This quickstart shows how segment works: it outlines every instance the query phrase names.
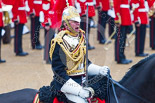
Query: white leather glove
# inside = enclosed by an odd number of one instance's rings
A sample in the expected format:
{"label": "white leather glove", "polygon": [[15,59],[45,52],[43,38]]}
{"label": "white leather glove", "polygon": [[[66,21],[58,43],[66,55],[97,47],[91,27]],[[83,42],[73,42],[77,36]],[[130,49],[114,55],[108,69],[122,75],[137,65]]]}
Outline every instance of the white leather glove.
{"label": "white leather glove", "polygon": [[94,64],[90,64],[88,67],[88,75],[97,75],[101,74],[101,75],[105,76],[109,73],[107,72],[110,71],[109,67],[108,66],[104,66],[102,67]]}
{"label": "white leather glove", "polygon": [[100,68],[99,73],[104,76],[105,76],[109,73],[107,72],[110,71],[110,70],[108,66],[104,66]]}
{"label": "white leather glove", "polygon": [[82,88],[79,92],[79,94],[78,95],[83,98],[88,98],[89,96],[89,91]]}
{"label": "white leather glove", "polygon": [[90,87],[85,87],[80,90],[78,95],[83,98],[88,98],[93,97],[94,93],[94,90]]}
{"label": "white leather glove", "polygon": [[84,88],[76,82],[74,80],[70,79],[62,86],[61,90],[63,93],[72,94],[76,96],[80,96],[82,98],[88,98],[93,96],[94,94],[94,90],[90,87],[84,87]]}

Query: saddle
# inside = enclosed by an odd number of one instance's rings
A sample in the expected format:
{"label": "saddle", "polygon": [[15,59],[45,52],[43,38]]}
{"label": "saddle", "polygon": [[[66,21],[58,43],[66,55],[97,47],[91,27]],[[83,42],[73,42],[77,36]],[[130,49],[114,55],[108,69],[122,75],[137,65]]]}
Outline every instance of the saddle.
{"label": "saddle", "polygon": [[[101,100],[98,98],[92,98],[91,101],[91,103],[105,103],[105,100]],[[37,93],[34,99],[33,103],[42,103],[44,102],[40,102],[38,93]],[[53,103],[65,103],[63,102],[57,101],[59,100],[55,97]],[[74,102],[69,102],[72,103]]]}
{"label": "saddle", "polygon": [[38,92],[35,96],[34,101],[33,99],[33,103],[43,103],[41,102],[40,102]]}
{"label": "saddle", "polygon": [[[39,100],[39,94],[37,93],[33,101],[33,103],[44,103]],[[53,101],[53,103],[63,103],[65,102],[61,102],[55,97]],[[70,103],[71,103],[71,102],[70,101]]]}

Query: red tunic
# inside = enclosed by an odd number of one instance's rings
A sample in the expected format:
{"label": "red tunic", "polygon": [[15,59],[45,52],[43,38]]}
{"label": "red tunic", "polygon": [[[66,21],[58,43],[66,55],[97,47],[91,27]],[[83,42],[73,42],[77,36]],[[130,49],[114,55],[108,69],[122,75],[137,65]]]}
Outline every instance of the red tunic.
{"label": "red tunic", "polygon": [[86,5],[86,0],[80,1],[82,0],[77,0],[76,7],[79,12],[80,16],[86,15],[86,6],[85,3]]}
{"label": "red tunic", "polygon": [[78,4],[79,2],[80,7],[77,7],[77,9],[80,9],[81,13],[80,11],[80,16],[85,15],[86,15],[86,11],[87,5],[88,3],[88,16],[91,17],[95,16],[95,7],[94,6],[95,4],[93,0],[77,0]]}
{"label": "red tunic", "polygon": [[2,0],[3,3],[7,5],[13,5],[15,1],[16,0]]}
{"label": "red tunic", "polygon": [[95,4],[93,0],[86,0],[85,6],[86,5],[88,4],[88,16],[91,17],[95,16],[95,10],[94,6]]}
{"label": "red tunic", "polygon": [[103,11],[108,11],[110,8],[110,1],[108,0],[96,0],[96,5],[97,7],[101,5],[100,4],[101,2],[102,10]]}
{"label": "red tunic", "polygon": [[[132,0],[132,4],[137,4],[138,2],[139,6],[139,7],[135,9],[133,13],[134,15],[134,22],[138,21],[139,20],[140,23],[143,24],[148,24],[148,17],[146,9],[144,3],[146,2],[143,0]],[[138,19],[138,18],[139,18],[140,19]]]}
{"label": "red tunic", "polygon": [[44,14],[44,22],[42,24],[44,28],[46,24],[49,23],[50,25],[51,27],[52,25],[51,20],[53,16],[52,17],[53,13],[52,9],[54,5],[54,1],[52,0],[51,1],[43,0],[42,5],[42,10]]}
{"label": "red tunic", "polygon": [[130,11],[129,8],[129,4],[128,0],[114,0],[114,7],[116,16],[115,20],[119,20],[119,18],[118,13],[120,15],[121,23],[121,25],[127,26],[132,24]]}
{"label": "red tunic", "polygon": [[2,6],[2,1],[0,0],[0,27],[3,27],[4,25],[3,21],[3,17]]}
{"label": "red tunic", "polygon": [[12,11],[13,13],[13,19],[12,17],[13,22],[17,20],[18,20],[19,23],[24,24],[27,22],[26,15],[27,17],[25,9],[25,0],[14,0],[16,1],[13,5]]}
{"label": "red tunic", "polygon": [[33,7],[34,3],[33,5],[33,0],[28,0],[28,5],[30,9],[30,12],[29,10],[28,15],[31,15],[29,14],[33,13],[34,9],[33,11]]}
{"label": "red tunic", "polygon": [[149,7],[150,9],[152,7],[155,2],[155,0],[147,0]]}
{"label": "red tunic", "polygon": [[36,15],[34,16],[39,16],[40,12],[42,9],[42,0],[28,0],[28,3],[30,10],[29,14],[34,13]]}

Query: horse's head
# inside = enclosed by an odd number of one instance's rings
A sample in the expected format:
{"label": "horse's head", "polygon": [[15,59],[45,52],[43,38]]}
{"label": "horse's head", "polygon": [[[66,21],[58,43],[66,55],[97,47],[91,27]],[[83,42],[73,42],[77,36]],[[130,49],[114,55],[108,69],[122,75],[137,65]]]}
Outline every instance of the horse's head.
{"label": "horse's head", "polygon": [[[123,85],[123,86],[127,88],[131,91],[137,95],[141,96],[141,97],[146,99],[147,100],[148,100],[153,103],[155,103],[155,98],[154,100],[155,94],[155,54],[154,54],[142,60],[133,66],[131,68],[119,83]],[[129,97],[137,99],[134,97],[128,95],[130,94],[122,92],[121,92],[119,93],[120,99],[123,95],[123,98],[126,94],[126,98]],[[132,102],[133,103],[138,103],[140,102],[135,102],[131,101],[130,103]],[[119,90],[121,90],[120,88]]]}

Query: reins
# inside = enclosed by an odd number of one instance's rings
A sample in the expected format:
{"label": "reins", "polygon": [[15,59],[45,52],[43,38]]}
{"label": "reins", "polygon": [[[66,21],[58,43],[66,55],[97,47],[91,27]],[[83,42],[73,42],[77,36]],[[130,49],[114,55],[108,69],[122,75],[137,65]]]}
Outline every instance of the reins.
{"label": "reins", "polygon": [[[118,101],[118,97],[117,97],[116,90],[115,90],[115,87],[114,84],[115,84],[122,89],[131,95],[143,101],[143,102],[145,102],[145,103],[152,103],[147,100],[143,98],[141,96],[138,96],[138,95],[130,91],[129,89],[126,88],[122,85],[121,84],[111,78],[109,75],[107,76],[109,82],[111,82],[111,85],[112,85],[112,90],[113,90],[114,96],[115,97],[116,103],[119,103],[119,101]],[[110,98],[110,97],[107,97]],[[109,95],[108,95],[109,96]],[[109,100],[109,99],[108,99]],[[109,103],[109,102],[108,103]]]}

